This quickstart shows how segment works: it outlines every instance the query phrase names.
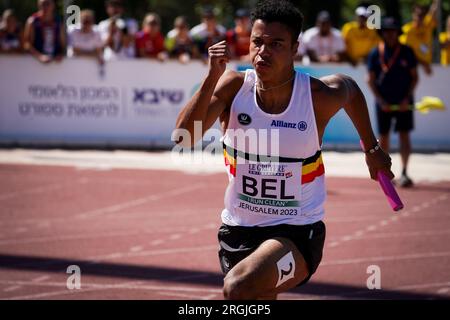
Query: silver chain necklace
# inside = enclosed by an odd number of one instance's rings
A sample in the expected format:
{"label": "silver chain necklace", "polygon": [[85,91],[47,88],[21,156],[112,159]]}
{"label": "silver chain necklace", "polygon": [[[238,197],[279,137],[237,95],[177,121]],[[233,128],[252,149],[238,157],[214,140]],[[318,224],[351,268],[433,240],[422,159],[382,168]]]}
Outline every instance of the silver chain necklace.
{"label": "silver chain necklace", "polygon": [[282,87],[291,82],[295,77],[296,73],[294,71],[294,74],[290,79],[283,83],[279,85],[267,88],[264,88],[258,85],[258,83],[255,84],[255,85],[259,90],[263,91],[267,91]]}

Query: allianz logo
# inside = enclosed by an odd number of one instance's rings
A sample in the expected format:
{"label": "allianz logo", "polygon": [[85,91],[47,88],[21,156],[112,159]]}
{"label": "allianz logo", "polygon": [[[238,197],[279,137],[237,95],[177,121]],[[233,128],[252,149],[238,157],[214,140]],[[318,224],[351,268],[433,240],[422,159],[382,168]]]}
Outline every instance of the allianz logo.
{"label": "allianz logo", "polygon": [[307,123],[304,121],[296,122],[298,123],[292,122],[288,122],[280,120],[272,120],[271,125],[271,127],[284,128],[290,128],[297,129],[301,131],[305,131],[307,128]]}

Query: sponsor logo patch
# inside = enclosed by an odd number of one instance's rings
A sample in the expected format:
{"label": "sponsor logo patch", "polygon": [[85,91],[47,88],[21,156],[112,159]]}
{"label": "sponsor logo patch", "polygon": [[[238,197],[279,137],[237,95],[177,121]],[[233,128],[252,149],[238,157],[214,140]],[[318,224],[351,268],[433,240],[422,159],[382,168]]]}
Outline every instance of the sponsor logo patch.
{"label": "sponsor logo patch", "polygon": [[238,116],[238,122],[243,125],[248,125],[250,124],[252,120],[250,116],[249,115],[244,113],[240,113]]}
{"label": "sponsor logo patch", "polygon": [[301,131],[305,131],[307,128],[307,123],[304,121],[300,121],[297,125],[298,129]]}

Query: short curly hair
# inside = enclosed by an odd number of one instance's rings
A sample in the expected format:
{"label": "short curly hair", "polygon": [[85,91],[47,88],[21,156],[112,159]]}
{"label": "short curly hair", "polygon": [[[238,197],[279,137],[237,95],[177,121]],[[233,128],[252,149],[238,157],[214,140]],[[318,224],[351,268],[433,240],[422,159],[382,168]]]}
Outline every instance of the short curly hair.
{"label": "short curly hair", "polygon": [[251,15],[252,24],[259,19],[263,20],[265,22],[269,23],[274,22],[278,22],[286,25],[291,32],[293,41],[294,44],[297,41],[302,29],[303,22],[304,18],[302,13],[290,2],[286,0],[263,0],[258,2],[256,6]]}

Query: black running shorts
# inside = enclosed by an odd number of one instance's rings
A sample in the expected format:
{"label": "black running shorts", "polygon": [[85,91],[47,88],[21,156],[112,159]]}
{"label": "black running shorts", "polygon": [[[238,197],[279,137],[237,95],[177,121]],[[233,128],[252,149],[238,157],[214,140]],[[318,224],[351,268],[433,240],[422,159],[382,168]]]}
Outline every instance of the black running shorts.
{"label": "black running shorts", "polygon": [[261,227],[249,227],[221,225],[218,234],[218,238],[220,246],[219,253],[220,264],[223,273],[227,274],[235,265],[255,251],[264,241],[278,237],[286,238],[292,241],[303,256],[307,264],[309,271],[308,277],[297,285],[301,285],[307,282],[315,272],[321,261],[326,231],[325,224],[321,221],[308,225],[290,225],[284,224],[275,226]]}

